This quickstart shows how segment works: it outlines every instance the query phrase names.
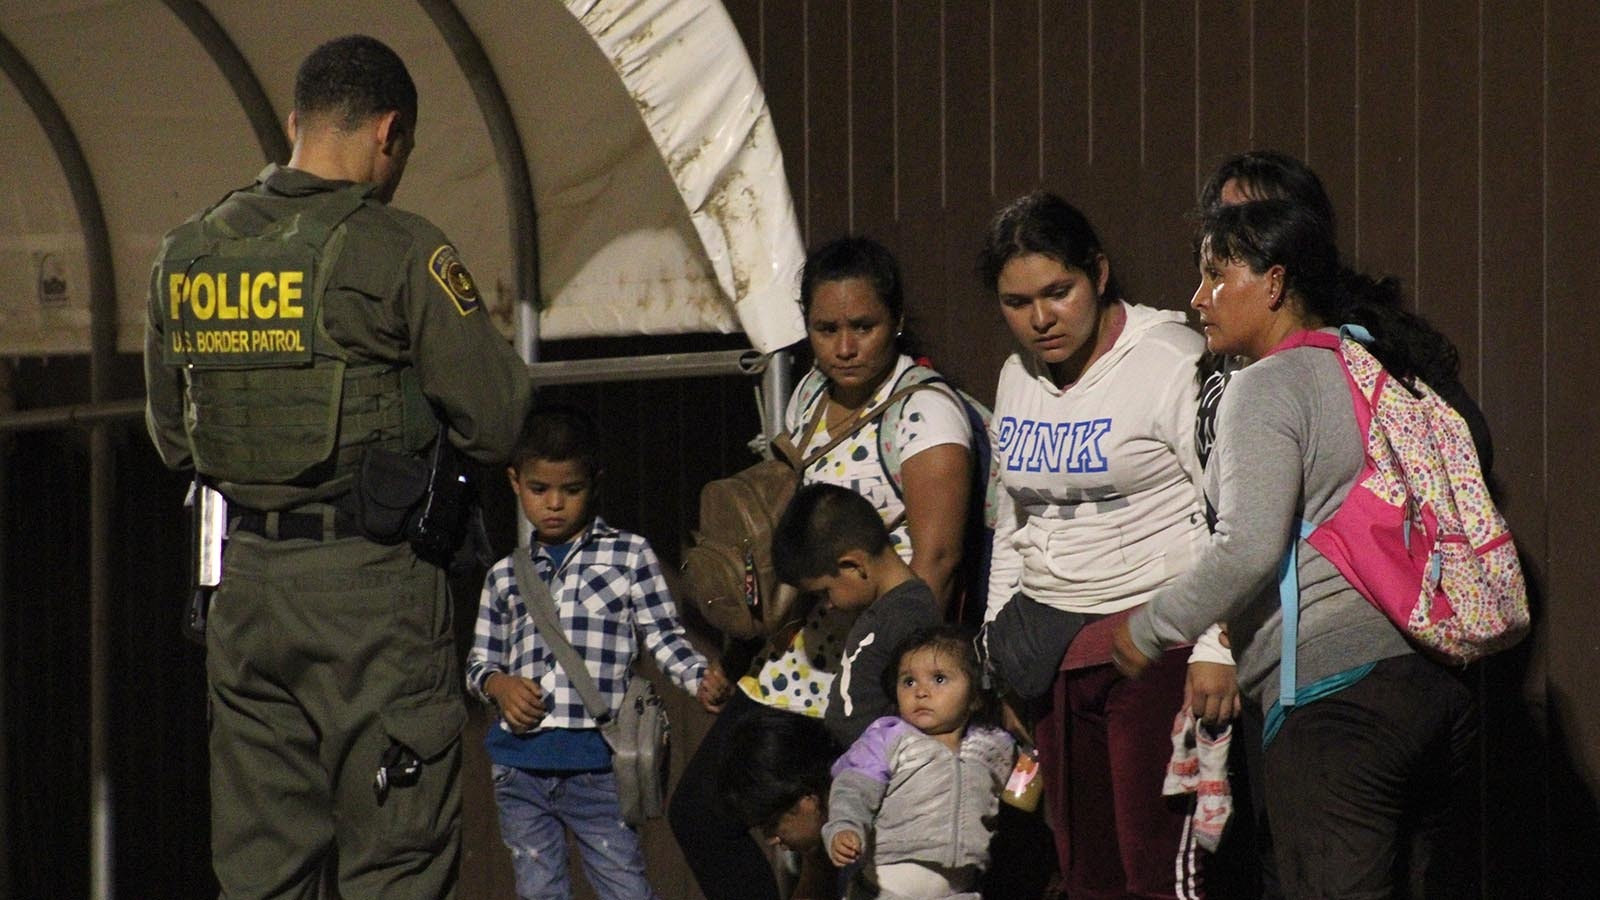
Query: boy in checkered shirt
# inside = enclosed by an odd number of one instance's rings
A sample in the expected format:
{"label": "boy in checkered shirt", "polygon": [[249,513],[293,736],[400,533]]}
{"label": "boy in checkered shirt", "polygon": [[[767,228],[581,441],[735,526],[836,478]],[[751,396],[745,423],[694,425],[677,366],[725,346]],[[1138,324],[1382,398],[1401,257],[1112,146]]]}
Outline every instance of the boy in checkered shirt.
{"label": "boy in checkered shirt", "polygon": [[[465,679],[471,693],[496,707],[499,713],[487,736],[502,837],[511,853],[520,897],[570,896],[565,830],[575,834],[589,882],[600,898],[652,898],[637,833],[622,821],[610,750],[576,690],[537,630],[517,586],[512,556],[499,561],[487,574]],[[729,684],[687,641],[655,554],[644,538],[606,524],[593,510],[599,474],[598,433],[586,415],[571,407],[543,406],[530,413],[512,457],[507,476],[535,535],[531,551],[537,575],[549,586],[561,624],[615,715],[626,690],[638,637],[668,677],[690,691],[713,713],[727,698]]]}

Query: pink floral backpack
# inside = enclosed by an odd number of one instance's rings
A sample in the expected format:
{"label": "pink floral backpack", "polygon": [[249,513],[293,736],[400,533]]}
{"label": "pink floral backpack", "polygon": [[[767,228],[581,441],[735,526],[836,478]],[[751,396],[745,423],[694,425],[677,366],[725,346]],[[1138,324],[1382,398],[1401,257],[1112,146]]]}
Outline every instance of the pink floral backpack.
{"label": "pink floral backpack", "polygon": [[[1345,367],[1356,417],[1365,445],[1366,460],[1355,485],[1333,516],[1317,527],[1301,522],[1301,536],[1333,563],[1351,584],[1429,655],[1449,663],[1464,664],[1517,643],[1529,629],[1529,612],[1525,580],[1508,527],[1492,501],[1467,424],[1458,412],[1419,379],[1409,388],[1390,375],[1364,345],[1373,340],[1365,328],[1347,324],[1337,335],[1306,330],[1278,347],[1316,346],[1338,353]],[[1297,541],[1292,541],[1279,585],[1284,614],[1285,707],[1294,704],[1293,653],[1298,616]]]}

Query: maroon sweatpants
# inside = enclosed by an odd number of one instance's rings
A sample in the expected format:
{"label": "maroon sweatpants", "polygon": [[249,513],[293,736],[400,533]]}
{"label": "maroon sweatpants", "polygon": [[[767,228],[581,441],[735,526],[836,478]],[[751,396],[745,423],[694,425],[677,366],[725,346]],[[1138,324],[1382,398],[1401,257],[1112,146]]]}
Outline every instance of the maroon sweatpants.
{"label": "maroon sweatpants", "polygon": [[1047,810],[1069,896],[1074,900],[1201,897],[1197,853],[1185,830],[1189,809],[1187,798],[1163,798],[1160,790],[1172,751],[1171,736],[1174,718],[1182,703],[1190,647],[1169,650],[1136,680],[1125,679],[1109,663],[1059,672],[1050,700],[1050,711],[1034,725],[1045,781]]}

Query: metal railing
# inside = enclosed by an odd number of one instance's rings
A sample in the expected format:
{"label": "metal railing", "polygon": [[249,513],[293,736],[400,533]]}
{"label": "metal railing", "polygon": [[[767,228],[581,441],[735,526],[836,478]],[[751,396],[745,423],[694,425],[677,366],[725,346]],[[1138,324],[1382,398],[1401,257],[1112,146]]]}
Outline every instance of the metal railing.
{"label": "metal railing", "polygon": [[[754,350],[729,350],[533,363],[529,364],[530,376],[536,386],[560,386],[699,377],[774,375],[786,374],[786,364],[772,365],[773,360],[786,361],[787,353],[764,355]],[[144,399],[138,398],[0,413],[0,433],[69,428],[87,428],[139,418],[144,414]],[[764,392],[769,396],[786,398],[788,390],[779,389]],[[770,421],[781,421],[781,407]]]}

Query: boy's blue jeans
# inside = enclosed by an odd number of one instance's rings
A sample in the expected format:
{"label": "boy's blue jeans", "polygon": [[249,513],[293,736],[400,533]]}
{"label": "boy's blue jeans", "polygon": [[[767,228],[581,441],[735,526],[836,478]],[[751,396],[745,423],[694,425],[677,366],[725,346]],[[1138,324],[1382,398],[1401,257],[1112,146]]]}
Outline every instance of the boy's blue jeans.
{"label": "boy's blue jeans", "polygon": [[656,897],[645,876],[645,862],[637,833],[622,821],[615,775],[611,772],[538,775],[524,770],[494,764],[492,773],[503,841],[511,852],[518,896],[527,900],[567,900],[572,894],[567,864],[566,829],[576,837],[587,878],[600,900],[638,900]]}

